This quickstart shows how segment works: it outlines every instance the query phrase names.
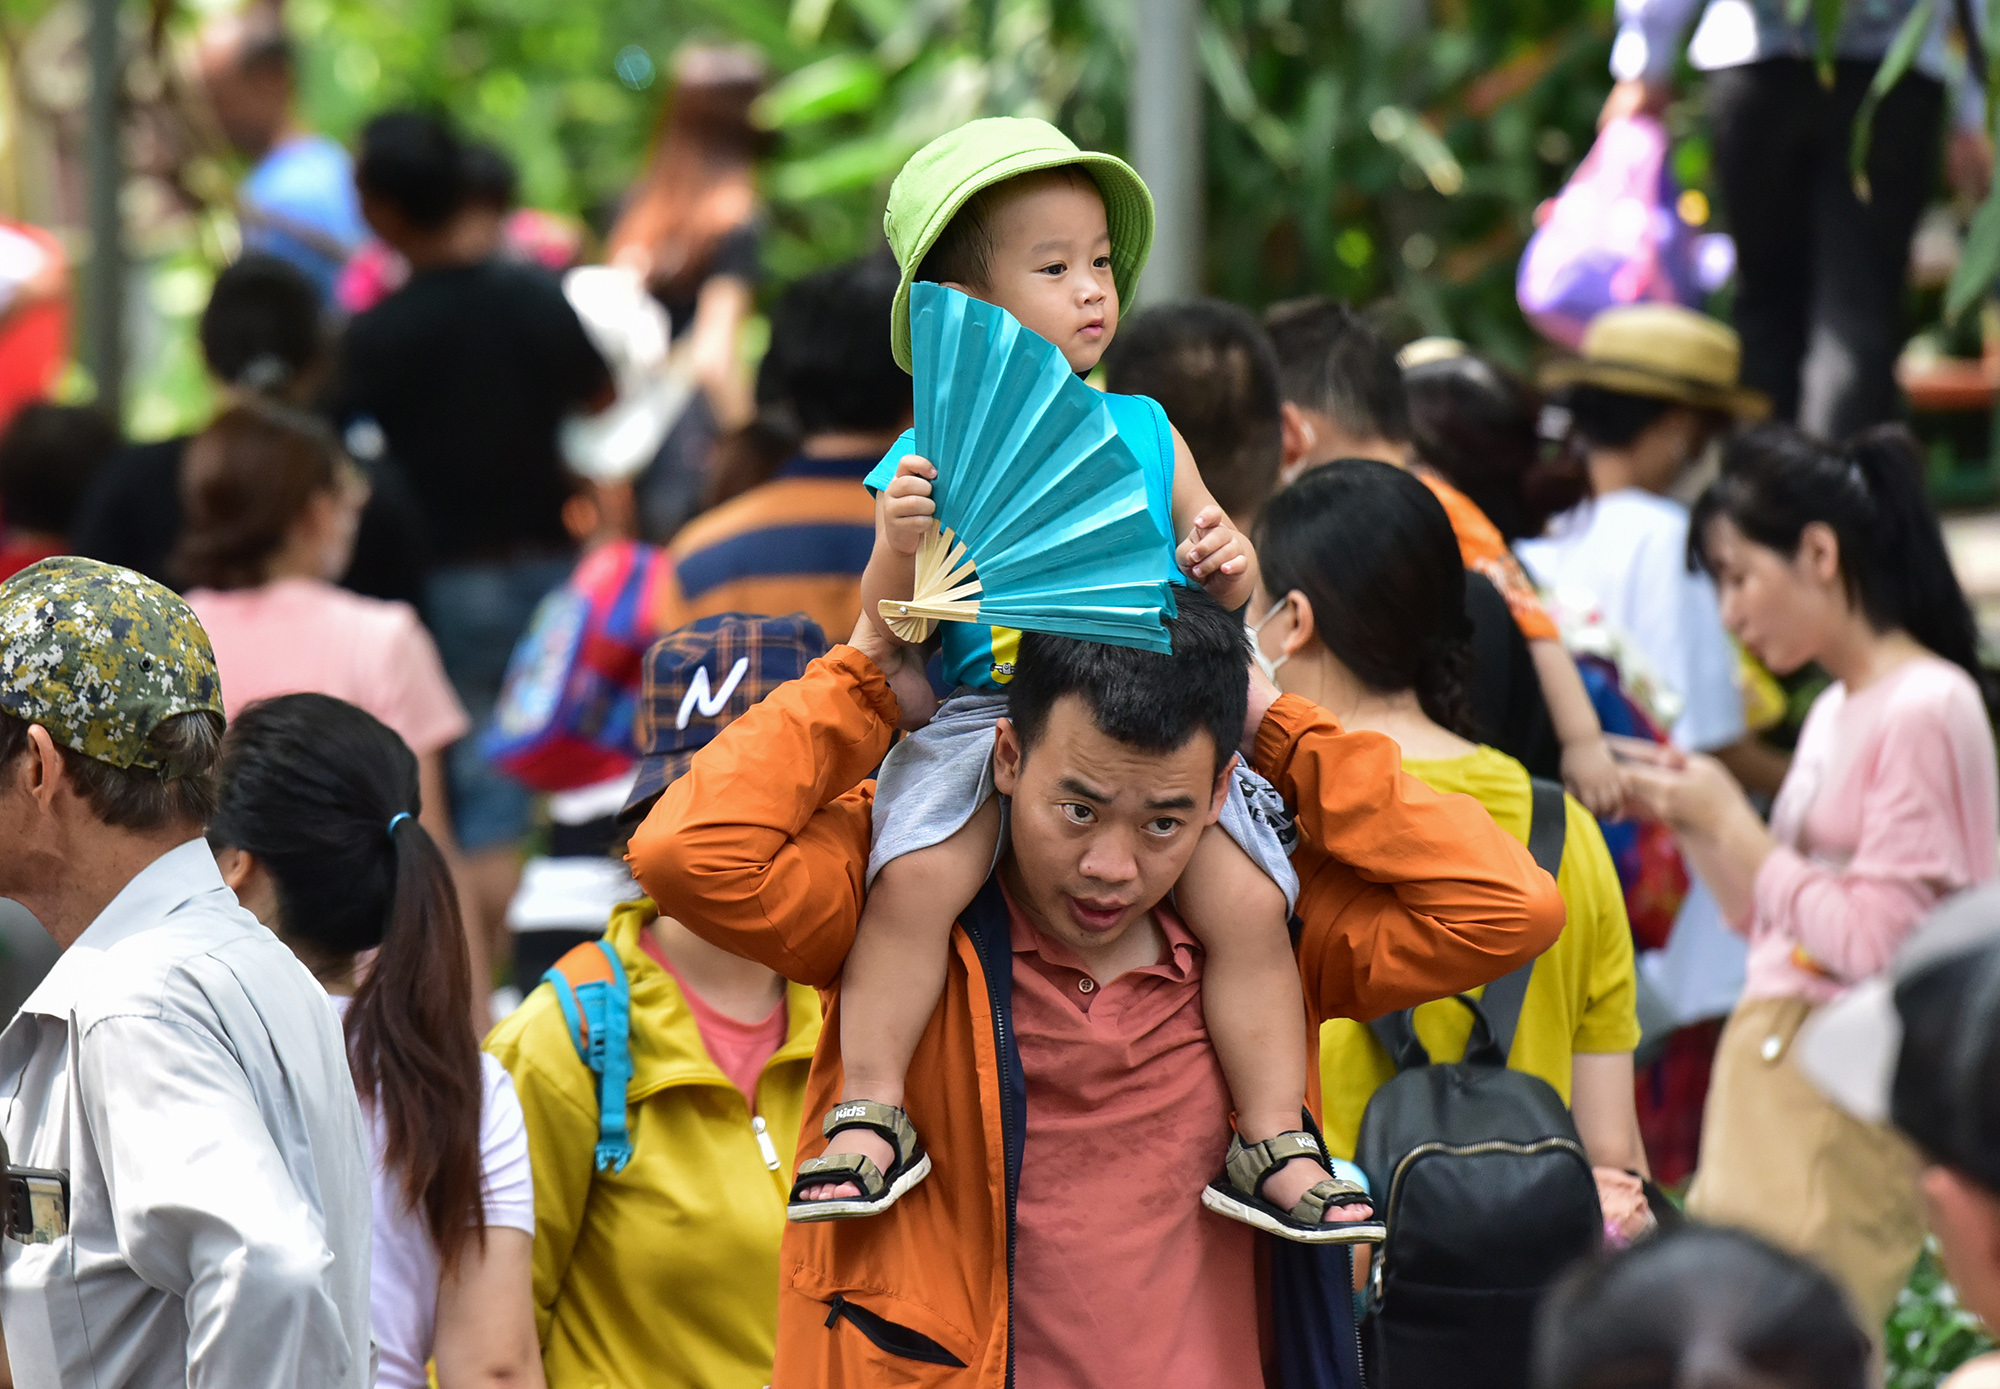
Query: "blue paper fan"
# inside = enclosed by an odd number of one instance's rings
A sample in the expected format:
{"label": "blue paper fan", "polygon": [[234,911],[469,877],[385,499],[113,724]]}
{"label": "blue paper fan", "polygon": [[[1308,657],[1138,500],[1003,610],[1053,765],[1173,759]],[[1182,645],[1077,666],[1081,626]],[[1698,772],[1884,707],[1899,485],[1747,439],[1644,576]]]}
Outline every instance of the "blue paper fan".
{"label": "blue paper fan", "polygon": [[915,589],[909,602],[882,601],[881,614],[905,640],[922,640],[935,620],[976,622],[1166,652],[1171,649],[1162,618],[1174,614],[1172,542],[1149,503],[1144,465],[1118,433],[1105,398],[1080,380],[1054,345],[1024,328],[1003,309],[936,284],[920,281],[911,292],[916,454],[935,464],[936,519],[917,557]]}

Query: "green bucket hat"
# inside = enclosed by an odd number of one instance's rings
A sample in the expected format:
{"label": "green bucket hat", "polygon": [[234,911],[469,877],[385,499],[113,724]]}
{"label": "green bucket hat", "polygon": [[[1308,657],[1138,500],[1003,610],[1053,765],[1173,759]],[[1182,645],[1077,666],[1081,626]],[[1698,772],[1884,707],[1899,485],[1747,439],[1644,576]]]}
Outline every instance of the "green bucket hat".
{"label": "green bucket hat", "polygon": [[35,563],[0,585],[0,710],[45,728],[56,742],[79,753],[120,768],[157,769],[158,761],[148,753],[148,738],[164,719],[197,710],[223,715],[218,674],[210,642],[191,609],[169,589],[133,571],[79,557],[63,556]]}
{"label": "green bucket hat", "polygon": [[1146,184],[1126,162],[1103,152],[1083,151],[1050,123],[1034,118],[996,117],[971,121],[935,139],[910,158],[891,186],[884,218],[884,233],[902,271],[891,318],[892,353],[904,371],[911,371],[909,288],[920,264],[954,216],[977,192],[1019,175],[1069,165],[1081,166],[1091,175],[1104,202],[1111,243],[1112,271],[1123,309],[1130,305],[1153,238],[1155,205]]}

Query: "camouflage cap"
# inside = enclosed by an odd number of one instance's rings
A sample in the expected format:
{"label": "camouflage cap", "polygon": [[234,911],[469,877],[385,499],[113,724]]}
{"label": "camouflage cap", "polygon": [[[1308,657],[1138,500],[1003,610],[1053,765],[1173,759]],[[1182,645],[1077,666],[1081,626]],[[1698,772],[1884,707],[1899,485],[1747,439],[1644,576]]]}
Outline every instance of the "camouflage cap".
{"label": "camouflage cap", "polygon": [[64,556],[37,562],[0,585],[0,710],[47,729],[56,742],[82,754],[121,768],[155,769],[159,762],[148,753],[148,738],[162,720],[191,711],[223,712],[217,668],[209,640],[190,608],[173,591],[135,572],[82,557]]}

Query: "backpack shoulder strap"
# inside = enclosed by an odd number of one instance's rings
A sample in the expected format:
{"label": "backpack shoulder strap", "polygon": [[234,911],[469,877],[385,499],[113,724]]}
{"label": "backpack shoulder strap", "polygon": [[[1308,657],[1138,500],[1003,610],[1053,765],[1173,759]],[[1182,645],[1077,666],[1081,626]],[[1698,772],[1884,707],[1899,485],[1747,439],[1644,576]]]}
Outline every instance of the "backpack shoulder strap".
{"label": "backpack shoulder strap", "polygon": [[630,1043],[630,992],[627,977],[613,947],[602,939],[585,943],[566,953],[544,976],[558,1000],[580,1060],[599,1079],[599,1138],[594,1155],[596,1170],[622,1170],[633,1155],[627,1128],[626,1097],[633,1070]]}
{"label": "backpack shoulder strap", "polygon": [[[1531,977],[1533,960],[1487,985],[1478,1001],[1466,995],[1458,996],[1487,1026],[1487,1035],[1498,1056],[1498,1064],[1504,1065],[1510,1052]],[[1531,776],[1530,824],[1527,845],[1538,866],[1553,878],[1557,875],[1565,847],[1567,807],[1561,784]],[[1415,1033],[1413,1010],[1405,1009],[1374,1020],[1369,1027],[1400,1071],[1430,1064],[1430,1056]],[[1476,1030],[1468,1044],[1468,1060],[1473,1060],[1472,1049],[1478,1045],[1482,1055],[1488,1056]]]}
{"label": "backpack shoulder strap", "polygon": [[[1530,777],[1531,809],[1528,848],[1537,865],[1552,878],[1557,877],[1566,843],[1567,808],[1563,788],[1558,782]],[[1479,1001],[1490,1028],[1492,1039],[1503,1059],[1509,1056],[1535,963],[1531,961],[1486,986]]]}

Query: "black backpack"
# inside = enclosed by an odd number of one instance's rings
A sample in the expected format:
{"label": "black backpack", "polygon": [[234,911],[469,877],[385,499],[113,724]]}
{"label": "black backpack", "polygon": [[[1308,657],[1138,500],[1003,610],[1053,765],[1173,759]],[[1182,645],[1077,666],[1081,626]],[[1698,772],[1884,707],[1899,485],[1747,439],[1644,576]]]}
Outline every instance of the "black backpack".
{"label": "black backpack", "polygon": [[[1534,1312],[1542,1294],[1574,1260],[1597,1249],[1603,1223],[1591,1167],[1568,1109],[1548,1082],[1506,1066],[1532,970],[1532,962],[1487,985],[1482,999],[1457,996],[1475,1018],[1462,1063],[1433,1063],[1415,1032],[1410,1009],[1379,1019],[1370,1026],[1399,1069],[1371,1098],[1360,1125],[1356,1155],[1387,1223],[1386,1239],[1376,1252],[1363,1328],[1368,1382],[1376,1389],[1526,1389]],[[1533,780],[1529,847],[1538,865],[1554,877],[1562,857],[1566,813],[1561,787]]]}

